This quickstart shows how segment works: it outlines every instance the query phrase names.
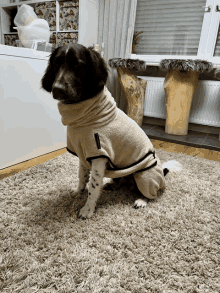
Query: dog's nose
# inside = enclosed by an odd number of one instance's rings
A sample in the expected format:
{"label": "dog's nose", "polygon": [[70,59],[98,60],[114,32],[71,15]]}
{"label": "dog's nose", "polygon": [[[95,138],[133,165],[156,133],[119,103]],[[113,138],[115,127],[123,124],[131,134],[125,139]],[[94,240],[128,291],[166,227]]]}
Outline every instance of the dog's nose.
{"label": "dog's nose", "polygon": [[59,84],[55,85],[54,85],[52,89],[53,98],[59,100],[63,98],[66,94],[65,91],[65,87],[64,89],[63,85]]}

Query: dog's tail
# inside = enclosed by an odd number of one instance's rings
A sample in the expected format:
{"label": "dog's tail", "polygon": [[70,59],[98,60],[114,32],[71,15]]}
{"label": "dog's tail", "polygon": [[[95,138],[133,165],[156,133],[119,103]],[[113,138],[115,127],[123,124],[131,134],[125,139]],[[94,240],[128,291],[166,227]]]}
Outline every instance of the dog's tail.
{"label": "dog's tail", "polygon": [[167,162],[162,165],[164,176],[166,176],[169,171],[174,172],[180,172],[183,168],[182,164],[177,161],[173,160],[171,160]]}

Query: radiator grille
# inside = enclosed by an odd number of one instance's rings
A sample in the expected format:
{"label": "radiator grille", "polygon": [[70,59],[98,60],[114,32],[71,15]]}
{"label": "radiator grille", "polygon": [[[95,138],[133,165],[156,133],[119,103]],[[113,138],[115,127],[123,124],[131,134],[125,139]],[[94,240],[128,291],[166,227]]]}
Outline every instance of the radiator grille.
{"label": "radiator grille", "polygon": [[[199,81],[197,88],[194,94],[192,105],[191,109],[189,122],[192,123],[211,126],[220,127],[220,82],[216,81]],[[147,80],[147,86],[145,95],[144,116],[166,119],[166,107],[165,92],[163,86],[164,78],[146,77],[140,77],[143,79]]]}

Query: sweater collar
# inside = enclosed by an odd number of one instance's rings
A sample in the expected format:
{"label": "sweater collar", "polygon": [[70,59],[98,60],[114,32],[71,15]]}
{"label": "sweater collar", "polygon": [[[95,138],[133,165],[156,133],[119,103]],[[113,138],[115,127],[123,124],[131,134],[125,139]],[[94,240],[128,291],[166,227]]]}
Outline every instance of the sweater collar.
{"label": "sweater collar", "polygon": [[102,126],[108,123],[114,119],[116,115],[116,111],[117,107],[114,99],[111,94],[105,86],[103,90],[96,96],[88,100],[75,104],[63,104],[62,102],[58,102],[58,109],[62,118],[62,123],[66,126],[68,125],[74,128],[76,128],[94,125],[98,126]]}

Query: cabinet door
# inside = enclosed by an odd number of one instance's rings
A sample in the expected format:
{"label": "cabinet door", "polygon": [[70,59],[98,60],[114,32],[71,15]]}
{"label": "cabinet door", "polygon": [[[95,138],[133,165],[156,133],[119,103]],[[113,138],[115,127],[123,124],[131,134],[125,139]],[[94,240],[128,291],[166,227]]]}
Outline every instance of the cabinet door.
{"label": "cabinet door", "polygon": [[[59,149],[66,147],[66,131],[64,126],[62,125],[60,115],[57,108],[57,103],[50,94],[44,91],[40,87],[40,81],[47,65],[47,60],[33,59],[0,54],[0,59],[1,64],[0,73],[0,81],[1,79],[0,90],[1,103],[0,112],[0,132],[1,142],[0,147],[1,151],[0,162],[0,169],[16,164]],[[17,50],[28,50],[26,49],[21,49],[17,48]]]}

